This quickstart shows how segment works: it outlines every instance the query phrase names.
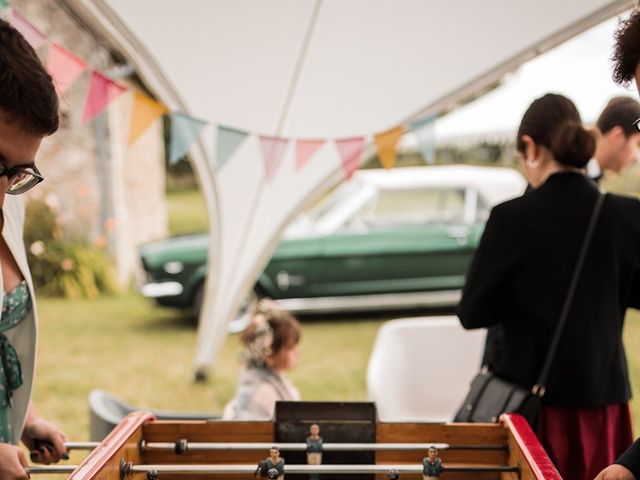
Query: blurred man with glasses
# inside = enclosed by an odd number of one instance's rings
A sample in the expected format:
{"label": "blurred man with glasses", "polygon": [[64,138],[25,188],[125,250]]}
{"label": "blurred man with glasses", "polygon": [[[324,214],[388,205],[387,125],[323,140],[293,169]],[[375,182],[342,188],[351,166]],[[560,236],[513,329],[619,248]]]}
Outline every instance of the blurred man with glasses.
{"label": "blurred man with glasses", "polygon": [[597,120],[596,125],[600,133],[598,140],[594,157],[587,165],[587,174],[598,183],[605,172],[610,171],[618,174],[637,161],[640,144],[640,133],[634,125],[634,121],[640,117],[640,102],[628,96],[619,96],[611,99],[606,106]]}
{"label": "blurred man with glasses", "polygon": [[17,30],[5,21],[0,20],[0,288],[2,311],[0,318],[0,478],[4,480],[28,479],[27,463],[23,450],[16,445],[21,440],[32,453],[32,460],[42,463],[55,463],[66,456],[64,443],[66,436],[58,427],[39,416],[30,400],[35,359],[37,318],[33,289],[23,241],[24,202],[20,195],[44,180],[35,164],[36,158],[42,139],[58,129],[58,99],[52,80],[32,48]]}

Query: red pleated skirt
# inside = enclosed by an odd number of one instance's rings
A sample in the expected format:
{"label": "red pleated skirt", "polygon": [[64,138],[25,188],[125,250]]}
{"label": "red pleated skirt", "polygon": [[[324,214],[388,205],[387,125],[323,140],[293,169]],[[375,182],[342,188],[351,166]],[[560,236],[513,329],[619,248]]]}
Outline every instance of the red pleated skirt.
{"label": "red pleated skirt", "polygon": [[628,403],[624,403],[595,408],[577,409],[561,407],[543,406],[540,417],[537,432],[541,443],[558,469],[564,480],[591,480],[604,468],[612,463],[633,442],[631,416]]}

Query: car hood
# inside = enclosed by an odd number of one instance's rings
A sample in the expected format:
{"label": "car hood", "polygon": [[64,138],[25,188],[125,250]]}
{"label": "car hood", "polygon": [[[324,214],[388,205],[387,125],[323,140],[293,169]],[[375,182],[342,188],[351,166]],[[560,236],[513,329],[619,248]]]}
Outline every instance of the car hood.
{"label": "car hood", "polygon": [[177,236],[167,239],[142,244],[139,248],[140,255],[147,268],[156,268],[161,266],[168,261],[174,261],[178,260],[187,263],[205,261],[208,253],[209,238],[209,234],[196,234],[194,235]]}

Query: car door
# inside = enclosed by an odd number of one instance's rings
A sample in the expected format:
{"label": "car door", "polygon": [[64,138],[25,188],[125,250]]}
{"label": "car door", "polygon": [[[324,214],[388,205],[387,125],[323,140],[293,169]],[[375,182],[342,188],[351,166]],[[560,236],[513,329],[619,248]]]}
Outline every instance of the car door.
{"label": "car door", "polygon": [[468,206],[464,189],[423,189],[379,191],[377,196],[355,215],[335,234],[326,238],[324,255],[327,295],[353,295],[459,289],[463,284],[467,258],[471,255],[473,248],[469,241],[475,234],[468,220]]}
{"label": "car door", "polygon": [[259,282],[267,295],[275,299],[292,298],[300,298],[322,296],[324,292],[324,278],[322,264],[324,260],[323,253],[324,235],[315,235],[296,238],[291,238],[281,242],[260,277]]}
{"label": "car door", "polygon": [[258,281],[266,294],[276,299],[320,297],[327,295],[326,268],[325,261],[326,241],[339,226],[343,224],[374,195],[372,189],[353,182],[339,188],[322,201],[315,209],[301,217],[289,228]]}

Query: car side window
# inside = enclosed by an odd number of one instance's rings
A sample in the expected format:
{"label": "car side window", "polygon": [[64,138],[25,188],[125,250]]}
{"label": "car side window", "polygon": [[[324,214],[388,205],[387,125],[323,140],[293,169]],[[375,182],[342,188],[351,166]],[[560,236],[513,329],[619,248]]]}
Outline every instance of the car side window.
{"label": "car side window", "polygon": [[365,226],[371,229],[404,226],[416,226],[428,224],[438,224],[461,223],[464,217],[464,189],[423,189],[395,190],[381,190],[350,219],[346,226],[351,230]]}
{"label": "car side window", "polygon": [[485,223],[488,218],[490,212],[490,208],[486,201],[482,197],[478,197],[477,204],[476,213],[476,217],[475,219],[476,223]]}

